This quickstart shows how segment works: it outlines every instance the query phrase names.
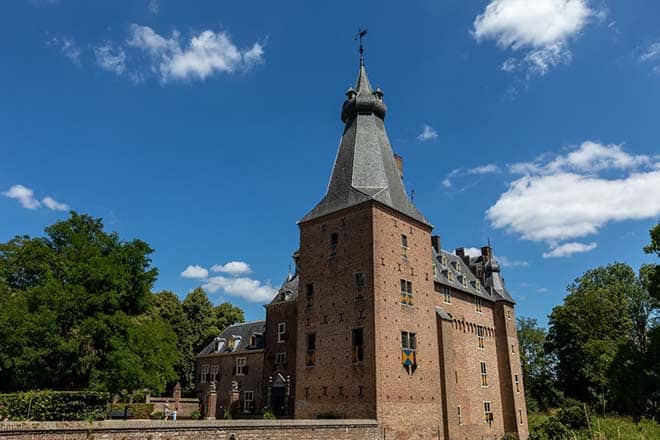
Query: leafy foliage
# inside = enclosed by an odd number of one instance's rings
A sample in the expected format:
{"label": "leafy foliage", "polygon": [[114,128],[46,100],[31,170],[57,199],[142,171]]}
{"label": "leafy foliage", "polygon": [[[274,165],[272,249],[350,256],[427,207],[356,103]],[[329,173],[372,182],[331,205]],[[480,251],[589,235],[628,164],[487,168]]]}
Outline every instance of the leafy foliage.
{"label": "leafy foliage", "polygon": [[47,421],[70,420],[84,420],[92,418],[103,418],[106,406],[110,396],[108,393],[90,392],[66,392],[45,390],[6,394],[0,394],[0,407],[4,408],[0,413],[2,417],[7,416],[13,420],[28,420]]}
{"label": "leafy foliage", "polygon": [[111,410],[124,412],[129,418],[138,419],[149,419],[154,411],[154,404],[148,403],[118,403],[114,404],[109,404],[107,408],[109,412]]}

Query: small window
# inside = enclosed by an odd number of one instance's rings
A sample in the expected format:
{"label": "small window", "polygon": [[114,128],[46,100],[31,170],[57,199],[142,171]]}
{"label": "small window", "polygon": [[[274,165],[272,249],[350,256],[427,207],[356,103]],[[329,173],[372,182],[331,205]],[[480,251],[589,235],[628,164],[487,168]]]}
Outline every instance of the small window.
{"label": "small window", "polygon": [[520,386],[519,375],[517,374],[514,375],[514,380],[516,391],[516,393],[519,393],[520,391]]}
{"label": "small window", "polygon": [[448,270],[447,272],[446,270],[446,276],[448,280],[449,281],[453,281],[453,272],[452,272]]}
{"label": "small window", "polygon": [[467,288],[468,286],[468,280],[466,276],[464,275],[461,276],[462,281],[462,285]]}
{"label": "small window", "polygon": [[492,426],[493,418],[493,414],[491,406],[491,402],[485,400],[484,405],[484,418],[489,427]]}
{"label": "small window", "polygon": [[443,302],[447,304],[451,304],[452,297],[451,292],[451,290],[447,287],[443,287],[443,295],[444,297]]}
{"label": "small window", "polygon": [[416,334],[411,332],[401,331],[402,351],[402,363],[408,374],[412,375],[417,368],[416,357]]}
{"label": "small window", "polygon": [[406,280],[400,279],[401,293],[401,304],[409,306],[413,306],[413,295],[412,282]]}
{"label": "small window", "polygon": [[352,363],[360,363],[364,361],[364,335],[363,328],[352,329]]}
{"label": "small window", "polygon": [[314,291],[314,287],[313,283],[310,283],[306,285],[306,291],[305,289],[306,295],[307,307],[312,307],[313,303]]}
{"label": "small window", "polygon": [[486,364],[485,362],[480,362],[480,366],[481,384],[482,387],[488,387],[488,380]]}
{"label": "small window", "polygon": [[512,344],[511,347],[511,353],[515,354],[516,353],[515,344]]}
{"label": "small window", "polygon": [[443,267],[447,267],[447,263],[448,261],[446,256],[444,255],[442,255],[441,258],[441,264]]}
{"label": "small window", "polygon": [[479,293],[481,290],[481,285],[479,281],[480,280],[475,280],[474,285],[475,291],[476,289]]}
{"label": "small window", "polygon": [[363,272],[358,272],[360,273],[355,273],[355,278],[356,288],[358,293],[357,297],[362,297],[362,292],[364,288],[365,284],[365,273]]}
{"label": "small window", "polygon": [[457,408],[457,412],[458,422],[459,426],[463,426],[462,409],[460,405]]}
{"label": "small window", "polygon": [[402,234],[401,236],[401,240],[402,256],[404,260],[407,260],[408,258],[407,254],[408,248],[408,240],[407,236]]}
{"label": "small window", "polygon": [[278,343],[282,343],[286,341],[286,323],[284,322],[280,322],[282,323],[278,323],[278,327],[277,340]]}
{"label": "small window", "polygon": [[243,399],[243,409],[245,413],[250,413],[253,411],[254,407],[254,392],[252,391],[244,391],[243,394],[244,398]]}
{"label": "small window", "polygon": [[330,237],[330,244],[331,252],[331,256],[335,256],[338,242],[338,234],[336,233],[332,233]]}
{"label": "small window", "polygon": [[275,354],[275,365],[277,370],[285,371],[287,368],[287,353],[285,352],[280,352]]}
{"label": "small window", "polygon": [[482,301],[480,297],[475,297],[475,308],[477,312],[482,313]]}
{"label": "small window", "polygon": [[519,421],[519,422],[522,426],[524,423],[523,414],[522,409],[518,409]]}
{"label": "small window", "polygon": [[209,364],[202,364],[201,367],[200,382],[204,383],[208,381],[209,369]]}
{"label": "small window", "polygon": [[482,350],[485,348],[485,339],[484,335],[485,331],[483,326],[478,326],[477,328],[478,344],[478,348]]}
{"label": "small window", "polygon": [[316,339],[316,334],[308,334],[306,337],[307,347],[306,351],[305,364],[307,366],[314,366],[315,364]]}
{"label": "small window", "polygon": [[212,381],[217,381],[217,379],[219,367],[216,363],[215,365],[211,365],[210,372],[210,376],[209,381],[214,382]]}
{"label": "small window", "polygon": [[238,376],[242,376],[246,374],[247,374],[248,369],[247,364],[247,358],[243,357],[238,357],[236,360],[236,375]]}
{"label": "small window", "polygon": [[507,319],[510,319],[508,320],[512,319],[512,315],[511,310],[507,310]]}

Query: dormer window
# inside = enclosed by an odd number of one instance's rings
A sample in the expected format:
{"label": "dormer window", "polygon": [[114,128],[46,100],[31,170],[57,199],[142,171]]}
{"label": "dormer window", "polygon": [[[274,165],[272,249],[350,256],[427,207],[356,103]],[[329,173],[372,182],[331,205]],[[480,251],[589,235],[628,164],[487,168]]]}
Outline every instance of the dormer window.
{"label": "dormer window", "polygon": [[481,290],[481,285],[479,281],[480,280],[473,280],[472,283],[473,286],[476,291],[480,292]]}
{"label": "dormer window", "polygon": [[226,344],[226,339],[217,337],[215,340],[215,351],[217,352],[221,352],[224,348]]}
{"label": "dormer window", "polygon": [[446,256],[444,254],[441,258],[441,263],[443,267],[447,267],[447,261],[448,261]]}
{"label": "dormer window", "polygon": [[458,265],[456,261],[452,261],[451,263],[451,267],[455,270],[458,270]]}
{"label": "dormer window", "polygon": [[230,342],[230,346],[229,347],[232,352],[237,350],[239,347],[242,339],[241,336],[232,336],[232,338]]}
{"label": "dormer window", "polygon": [[462,283],[463,287],[468,287],[468,280],[466,276],[465,275],[461,275]]}

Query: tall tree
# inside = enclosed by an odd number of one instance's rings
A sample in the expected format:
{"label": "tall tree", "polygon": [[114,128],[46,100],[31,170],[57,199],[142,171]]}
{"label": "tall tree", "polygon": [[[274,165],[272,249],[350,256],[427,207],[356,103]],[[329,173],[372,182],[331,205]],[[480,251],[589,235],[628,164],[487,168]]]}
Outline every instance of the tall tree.
{"label": "tall tree", "polygon": [[[46,228],[44,237],[34,238],[20,236],[0,245],[0,368],[2,375],[0,390],[14,390],[32,388],[79,389],[90,387],[115,391],[125,388],[153,386],[158,390],[163,382],[171,378],[173,370],[167,357],[158,357],[160,353],[175,351],[176,338],[160,318],[145,322],[143,316],[150,304],[150,291],[158,272],[151,265],[151,248],[141,240],[122,241],[117,234],[104,232],[102,220],[72,212],[69,218]],[[118,372],[131,370],[130,379]],[[109,376],[106,371],[116,371]]]}
{"label": "tall tree", "polygon": [[626,264],[616,263],[608,266],[589,270],[568,287],[569,293],[562,305],[554,307],[549,322],[548,347],[558,355],[557,376],[560,389],[568,396],[605,407],[610,397],[609,369],[621,345],[626,343],[632,328],[632,322],[629,315],[630,301],[639,285],[635,272]]}

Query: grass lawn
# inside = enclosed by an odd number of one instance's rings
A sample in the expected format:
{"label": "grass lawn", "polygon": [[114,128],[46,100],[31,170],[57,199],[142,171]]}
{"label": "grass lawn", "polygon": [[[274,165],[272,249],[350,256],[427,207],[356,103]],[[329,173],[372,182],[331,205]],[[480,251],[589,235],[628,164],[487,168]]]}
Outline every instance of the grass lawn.
{"label": "grass lawn", "polygon": [[[565,440],[660,440],[660,424],[651,420],[642,420],[639,424],[635,424],[630,417],[593,417],[591,421],[591,431],[585,430],[574,432]],[[528,417],[530,430],[544,422],[550,416],[546,414],[530,413]]]}

